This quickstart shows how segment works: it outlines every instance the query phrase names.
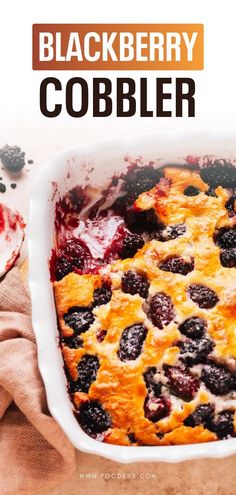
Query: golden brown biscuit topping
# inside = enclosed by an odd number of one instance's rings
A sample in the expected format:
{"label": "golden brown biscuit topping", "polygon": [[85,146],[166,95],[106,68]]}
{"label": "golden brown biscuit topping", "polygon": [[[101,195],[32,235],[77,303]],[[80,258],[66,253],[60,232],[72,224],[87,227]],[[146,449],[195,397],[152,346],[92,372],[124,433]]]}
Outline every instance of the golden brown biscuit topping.
{"label": "golden brown biscuit topping", "polygon": [[[229,171],[226,165],[222,165],[223,180],[219,183],[220,167],[213,163],[208,184],[206,170],[170,167],[160,170],[150,168],[132,169],[123,179],[123,194],[107,209],[96,208],[87,220],[83,218],[83,198],[74,191],[64,200],[67,210],[57,223],[57,245],[53,260],[54,291],[69,391],[79,423],[88,434],[101,441],[123,445],[165,445],[204,442],[235,435],[236,382],[236,236],[234,202],[234,194],[227,183]],[[62,239],[61,223],[68,236]]]}

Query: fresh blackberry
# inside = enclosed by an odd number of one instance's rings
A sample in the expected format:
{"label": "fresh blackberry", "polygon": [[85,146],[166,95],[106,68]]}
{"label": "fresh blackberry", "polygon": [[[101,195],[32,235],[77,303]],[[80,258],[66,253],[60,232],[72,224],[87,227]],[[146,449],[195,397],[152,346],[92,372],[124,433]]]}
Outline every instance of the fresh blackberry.
{"label": "fresh blackberry", "polygon": [[88,393],[90,387],[92,383],[96,380],[97,372],[99,368],[99,360],[97,356],[93,355],[85,354],[81,359],[78,365],[78,369],[79,377],[77,381],[77,384],[78,390],[83,392]]}
{"label": "fresh blackberry", "polygon": [[111,420],[108,414],[97,400],[91,400],[89,401],[83,402],[80,406],[77,416],[80,425],[85,432],[93,436],[96,434],[102,433],[111,427]]}
{"label": "fresh blackberry", "polygon": [[184,322],[179,325],[179,330],[182,334],[191,339],[199,339],[203,337],[207,328],[207,321],[200,317],[192,317],[187,319]]}
{"label": "fresh blackberry", "polygon": [[73,307],[64,315],[64,320],[67,326],[68,326],[73,329],[76,335],[79,335],[84,332],[88,330],[90,326],[94,321],[94,316],[89,308]]}
{"label": "fresh blackberry", "polygon": [[228,214],[230,218],[231,217],[235,216],[236,212],[236,207],[235,209],[236,201],[236,195],[232,195],[228,200],[225,205],[226,209],[228,210]]}
{"label": "fresh blackberry", "polygon": [[209,164],[209,166],[205,168],[201,169],[200,174],[202,179],[205,183],[209,184],[210,187],[215,188],[218,186],[221,186],[227,188],[231,188],[236,187],[236,169],[231,163],[224,161],[222,162],[216,161],[212,164]]}
{"label": "fresh blackberry", "polygon": [[231,268],[232,268],[236,267],[236,248],[233,248],[229,249],[221,251],[220,256],[221,265],[224,267]]}
{"label": "fresh blackberry", "polygon": [[11,146],[5,145],[4,147],[0,149],[0,158],[3,164],[9,171],[14,172],[18,172],[24,167],[25,163],[25,152],[22,151],[20,147],[16,146]]}
{"label": "fresh blackberry", "polygon": [[234,378],[228,369],[223,366],[212,363],[211,364],[205,365],[202,370],[201,379],[205,384],[208,389],[215,395],[224,395],[228,393],[235,388],[235,382]]}
{"label": "fresh blackberry", "polygon": [[224,227],[220,229],[214,234],[214,241],[220,248],[225,249],[232,248],[236,248],[236,228]]}
{"label": "fresh blackberry", "polygon": [[121,258],[123,259],[133,257],[137,252],[137,251],[143,247],[145,243],[141,235],[133,233],[128,233],[124,238],[122,247],[121,252]]}
{"label": "fresh blackberry", "polygon": [[122,291],[126,293],[128,293],[132,295],[139,294],[143,299],[147,298],[150,284],[146,277],[134,271],[130,270],[126,272],[125,272],[121,282]]}
{"label": "fresh blackberry", "polygon": [[99,306],[105,304],[107,304],[110,300],[112,296],[112,292],[110,286],[106,284],[104,284],[101,288],[95,289],[93,295],[93,300],[94,298],[93,305],[95,306]]}
{"label": "fresh blackberry", "polygon": [[219,439],[227,438],[228,436],[232,436],[234,433],[234,411],[230,410],[222,410],[216,417],[213,423],[214,429],[214,431],[217,435]]}
{"label": "fresh blackberry", "polygon": [[202,424],[205,428],[211,427],[212,421],[214,415],[215,407],[213,403],[207,403],[205,404],[201,404],[197,406],[194,412],[187,417],[184,421],[184,425],[187,426],[193,427],[198,426]]}
{"label": "fresh blackberry", "polygon": [[170,414],[171,406],[171,404],[169,400],[162,396],[158,397],[155,397],[155,396],[151,394],[146,397],[144,403],[144,414],[147,419],[153,423],[158,421],[166,417]]}
{"label": "fresh blackberry", "polygon": [[164,365],[163,367],[167,378],[169,387],[172,394],[186,401],[189,401],[193,399],[199,387],[199,383],[198,379],[191,374],[184,366],[176,366]]}
{"label": "fresh blackberry", "polygon": [[206,362],[208,354],[213,350],[214,345],[212,340],[205,338],[201,338],[203,339],[185,341],[178,344],[180,348],[180,360],[187,365],[190,366],[197,364]]}
{"label": "fresh blackberry", "polygon": [[185,260],[183,257],[175,255],[170,255],[164,260],[160,263],[159,268],[160,269],[164,271],[171,272],[176,274],[180,274],[185,276],[189,273],[194,270],[194,260],[192,259],[189,261]]}
{"label": "fresh blackberry", "polygon": [[0,183],[0,193],[5,193],[6,192],[6,188],[5,183],[4,185],[1,181]]}
{"label": "fresh blackberry", "polygon": [[191,185],[187,187],[184,191],[184,195],[187,196],[193,197],[198,195],[201,191],[197,188],[194,186]]}
{"label": "fresh blackberry", "polygon": [[77,349],[83,347],[83,340],[77,335],[74,335],[70,336],[66,336],[68,337],[63,336],[60,341],[61,343],[61,344],[65,345],[70,348],[73,349]]}
{"label": "fresh blackberry", "polygon": [[150,302],[150,316],[153,324],[159,328],[159,329],[163,329],[165,325],[168,325],[173,319],[175,315],[174,308],[171,299],[168,295],[163,292],[157,292],[152,298]]}
{"label": "fresh blackberry", "polygon": [[186,231],[186,226],[183,224],[176,224],[174,225],[170,225],[160,226],[160,228],[153,232],[152,237],[154,239],[159,241],[164,242],[178,238],[178,237],[183,235]]}
{"label": "fresh blackberry", "polygon": [[141,353],[144,341],[145,341],[148,329],[144,325],[140,324],[135,324],[128,327],[123,331],[120,341],[118,355],[121,361],[125,361],[134,360],[138,358]]}
{"label": "fresh blackberry", "polygon": [[154,367],[150,367],[143,375],[147,389],[150,395],[152,393],[156,396],[160,396],[162,387],[162,383],[156,381],[155,376],[157,372],[157,369]]}
{"label": "fresh blackberry", "polygon": [[189,286],[188,290],[190,298],[201,308],[208,309],[212,308],[216,305],[219,300],[218,297],[214,291],[208,287],[200,284],[193,284]]}

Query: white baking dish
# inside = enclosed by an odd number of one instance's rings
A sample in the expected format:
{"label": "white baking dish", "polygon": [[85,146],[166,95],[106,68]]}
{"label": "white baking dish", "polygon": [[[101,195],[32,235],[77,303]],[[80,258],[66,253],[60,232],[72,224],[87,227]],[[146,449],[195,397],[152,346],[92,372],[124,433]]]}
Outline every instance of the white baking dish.
{"label": "white baking dish", "polygon": [[49,409],[52,415],[57,421],[75,447],[83,451],[103,456],[107,458],[121,462],[154,461],[176,462],[185,460],[209,457],[215,458],[228,456],[236,452],[236,439],[225,440],[209,443],[189,445],[153,447],[119,446],[101,443],[91,438],[83,432],[73,415],[72,406],[67,393],[61,353],[57,343],[58,332],[52,287],[50,281],[48,264],[53,242],[55,202],[58,196],[77,184],[83,184],[88,175],[88,169],[93,169],[89,174],[89,180],[96,184],[102,184],[117,171],[125,170],[127,163],[124,158],[128,156],[134,158],[142,156],[145,162],[149,160],[155,160],[159,165],[172,162],[183,164],[181,157],[188,155],[199,155],[212,154],[220,158],[236,158],[236,133],[186,133],[160,133],[115,140],[111,140],[77,147],[64,151],[49,162],[39,175],[30,200],[30,222],[28,234],[29,263],[29,284],[32,301],[32,312],[33,326],[37,342],[39,368],[45,385]]}

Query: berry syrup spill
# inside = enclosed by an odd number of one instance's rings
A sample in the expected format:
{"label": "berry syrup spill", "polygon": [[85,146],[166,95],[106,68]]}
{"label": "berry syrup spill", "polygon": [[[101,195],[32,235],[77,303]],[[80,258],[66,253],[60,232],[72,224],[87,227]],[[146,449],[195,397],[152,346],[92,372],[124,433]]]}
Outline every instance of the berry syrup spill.
{"label": "berry syrup spill", "polygon": [[[159,222],[151,212],[140,212],[132,205],[141,192],[151,189],[159,180],[162,175],[161,171],[154,169],[152,165],[139,168],[135,165],[130,167],[126,175],[118,177],[113,177],[107,189],[101,193],[100,198],[94,203],[88,186],[83,189],[77,186],[56,203],[56,245],[50,261],[51,281],[59,280],[72,271],[79,273],[96,273],[102,266],[115,260],[134,256],[137,251],[144,245],[144,237],[146,230],[156,230]],[[118,191],[118,195],[114,194]]]}
{"label": "berry syrup spill", "polygon": [[19,256],[21,246],[24,239],[24,229],[25,225],[23,219],[19,213],[0,203],[0,254],[1,252],[0,261],[0,277],[2,277],[13,265],[16,260]]}

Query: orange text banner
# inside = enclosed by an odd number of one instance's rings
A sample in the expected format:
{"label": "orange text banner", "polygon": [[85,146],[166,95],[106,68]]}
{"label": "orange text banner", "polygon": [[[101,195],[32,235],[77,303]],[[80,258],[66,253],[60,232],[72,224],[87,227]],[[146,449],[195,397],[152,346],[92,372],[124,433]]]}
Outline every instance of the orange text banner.
{"label": "orange text banner", "polygon": [[204,70],[204,26],[199,24],[88,24],[33,24],[33,70],[40,70],[177,70]]}

